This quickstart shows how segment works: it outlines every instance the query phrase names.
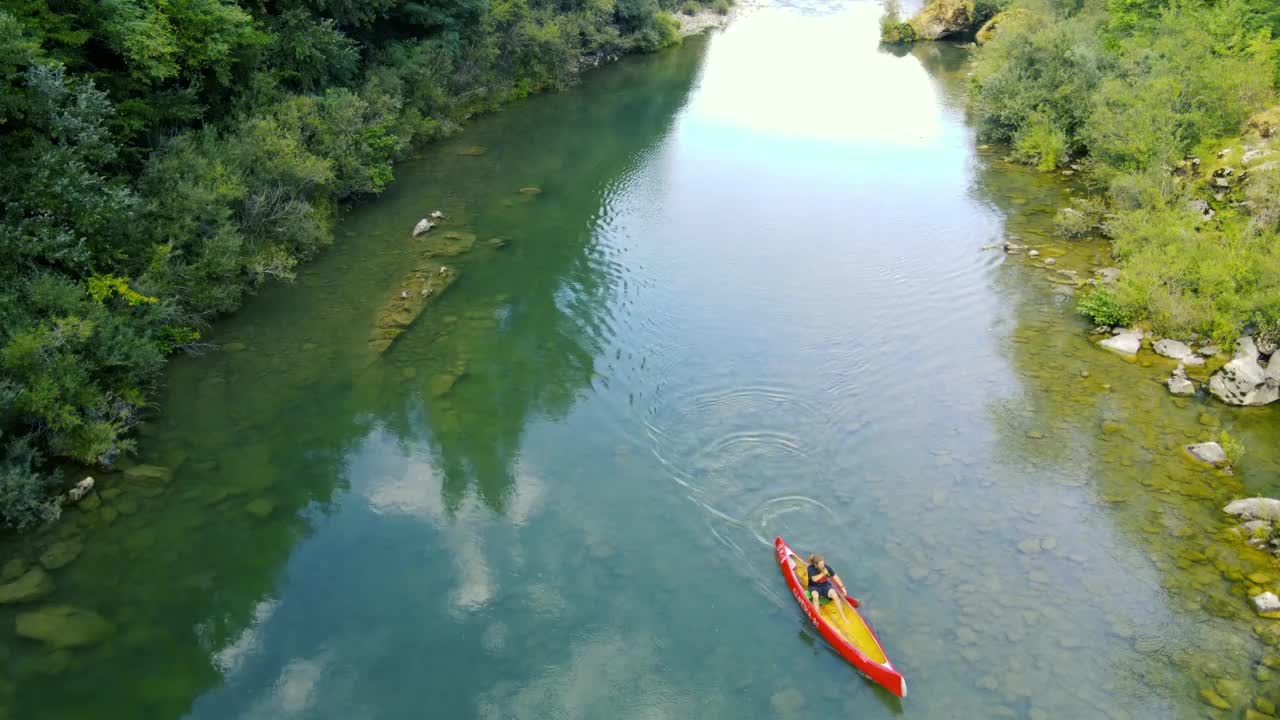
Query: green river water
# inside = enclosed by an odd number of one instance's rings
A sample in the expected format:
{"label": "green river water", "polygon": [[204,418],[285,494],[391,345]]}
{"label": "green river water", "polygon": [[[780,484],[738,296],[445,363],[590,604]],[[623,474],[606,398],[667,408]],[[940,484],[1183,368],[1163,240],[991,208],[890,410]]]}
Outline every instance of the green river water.
{"label": "green river water", "polygon": [[[56,543],[75,560],[51,572],[53,593],[34,603],[0,606],[0,718],[806,718],[1240,718],[1251,703],[1280,700],[1280,683],[1262,663],[1280,651],[1280,622],[1255,618],[1244,593],[1280,570],[1227,534],[1221,505],[1237,496],[1278,492],[1280,429],[1274,409],[1233,410],[1204,399],[1174,400],[1160,384],[1173,364],[1145,353],[1134,363],[1094,347],[1073,311],[1066,268],[1087,274],[1107,260],[1105,245],[1052,239],[1048,221],[1073,191],[1062,179],[1011,166],[978,145],[962,111],[969,49],[933,44],[894,54],[877,47],[876,3],[805,3],[750,9],[712,37],[592,72],[578,87],[488,116],[399,169],[395,186],[342,220],[337,245],[302,270],[295,285],[268,288],[211,334],[222,350],[175,361],[135,461],[171,469],[172,481],[99,473],[99,507],[69,509],[60,523],[0,550],[16,571]],[[770,543],[779,533],[800,551],[823,550],[863,605],[912,692],[901,702],[857,675],[807,626],[780,578]],[[383,304],[398,297],[409,271],[441,264],[458,277],[385,352],[369,341]],[[48,605],[70,605],[102,616],[67,634],[63,649],[17,636],[17,617]],[[1227,429],[1249,449],[1234,475],[1192,465],[1179,448]],[[985,248],[1012,234],[1040,247],[1055,267]],[[448,230],[477,236],[470,253],[421,258]],[[449,218],[424,239],[409,238],[414,222],[436,208]],[[1211,707],[1205,689],[1231,708]]]}

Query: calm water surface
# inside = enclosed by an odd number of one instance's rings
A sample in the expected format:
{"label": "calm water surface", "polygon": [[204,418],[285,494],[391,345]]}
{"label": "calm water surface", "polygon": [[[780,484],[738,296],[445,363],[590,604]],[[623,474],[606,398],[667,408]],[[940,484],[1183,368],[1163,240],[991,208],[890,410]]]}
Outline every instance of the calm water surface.
{"label": "calm water surface", "polygon": [[[803,718],[1092,718],[1239,717],[1247,703],[1280,695],[1261,662],[1280,632],[1253,619],[1243,595],[1265,563],[1225,536],[1218,507],[1233,496],[1277,491],[1276,413],[1171,399],[1158,383],[1171,369],[1156,357],[1132,364],[1092,347],[1070,307],[1071,277],[1107,261],[1102,244],[1054,242],[1047,221],[1073,191],[1058,179],[1018,169],[979,149],[962,111],[968,50],[935,44],[896,54],[876,47],[878,5],[805,3],[754,9],[705,42],[597,71],[571,92],[533,99],[485,119],[401,169],[395,187],[342,222],[338,244],[287,286],[268,290],[215,330],[223,351],[175,363],[157,419],[146,427],[139,460],[175,469],[169,486],[100,477],[105,503],[5,552],[31,561],[55,538],[80,537],[85,551],[56,573],[52,601],[94,610],[115,626],[110,638],[92,647],[56,651],[13,634],[16,606],[0,606],[1,715],[16,718]],[[902,703],[863,680],[808,629],[779,577],[769,543],[779,533],[800,550],[823,550],[857,596],[912,688]],[[379,309],[424,260],[408,229],[434,208],[449,214],[443,228],[477,235],[471,253],[434,260],[460,271],[460,279],[382,354],[367,343]],[[1190,465],[1178,448],[1226,427],[1250,449],[1234,477]],[[1011,233],[1040,246],[1053,269],[983,248]],[[1234,707],[1218,712],[1200,698],[1210,687]]]}

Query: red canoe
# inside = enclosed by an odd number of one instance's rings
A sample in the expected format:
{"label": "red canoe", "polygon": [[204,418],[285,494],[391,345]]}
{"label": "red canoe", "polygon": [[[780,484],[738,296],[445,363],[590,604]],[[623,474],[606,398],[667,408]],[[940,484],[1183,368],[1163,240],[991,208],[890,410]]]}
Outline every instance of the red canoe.
{"label": "red canoe", "polygon": [[904,678],[893,666],[866,620],[855,610],[856,600],[846,597],[848,604],[843,607],[844,618],[833,602],[819,609],[807,598],[807,563],[788,546],[780,536],[775,541],[776,557],[783,575],[791,592],[808,618],[827,642],[838,651],[840,655],[865,675],[900,698],[906,696],[907,690]]}

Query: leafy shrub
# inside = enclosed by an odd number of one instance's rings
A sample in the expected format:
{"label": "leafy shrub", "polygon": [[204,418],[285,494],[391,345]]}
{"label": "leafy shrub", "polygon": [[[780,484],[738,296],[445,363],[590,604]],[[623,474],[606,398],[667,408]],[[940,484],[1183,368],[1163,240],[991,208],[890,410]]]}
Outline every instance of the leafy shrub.
{"label": "leafy shrub", "polygon": [[908,44],[914,42],[918,39],[915,29],[909,22],[903,21],[902,16],[900,0],[886,0],[883,14],[880,19],[880,41],[887,44]]}
{"label": "leafy shrub", "polygon": [[732,7],[731,0],[713,0],[712,7],[716,13],[723,16],[728,15]]}
{"label": "leafy shrub", "polygon": [[1009,0],[974,0],[973,9],[974,26],[979,27],[984,23],[1005,9],[1009,4]]}
{"label": "leafy shrub", "polygon": [[1101,288],[1096,288],[1082,298],[1077,305],[1077,312],[1091,319],[1096,325],[1111,326],[1123,326],[1129,324],[1130,316],[1108,291]]}
{"label": "leafy shrub", "polygon": [[1037,166],[1039,170],[1047,171],[1055,169],[1062,161],[1067,153],[1068,139],[1065,132],[1055,126],[1050,118],[1045,113],[1034,113],[1018,131],[1014,138],[1014,156],[1020,161]]}
{"label": "leafy shrub", "polygon": [[[447,134],[468,116],[530,92],[567,86],[574,81],[582,56],[664,48],[680,38],[672,0],[451,0],[194,1],[190,2],[9,3],[0,10],[0,350],[0,434],[9,447],[0,475],[0,524],[22,527],[49,515],[36,454],[104,463],[133,448],[128,436],[157,381],[166,354],[198,347],[202,329],[265,281],[292,279],[296,266],[332,241],[330,224],[341,204],[384,190],[392,178],[392,164],[416,144]],[[727,13],[729,0],[714,0],[712,6]]]}
{"label": "leafy shrub", "polygon": [[1233,464],[1238,463],[1240,459],[1244,456],[1246,451],[1244,444],[1231,435],[1225,430],[1221,430],[1218,441],[1229,461]]}
{"label": "leafy shrub", "polygon": [[22,530],[45,523],[60,516],[59,503],[49,497],[51,480],[34,470],[39,458],[26,438],[8,441],[3,459],[0,459],[0,526],[15,530]]}

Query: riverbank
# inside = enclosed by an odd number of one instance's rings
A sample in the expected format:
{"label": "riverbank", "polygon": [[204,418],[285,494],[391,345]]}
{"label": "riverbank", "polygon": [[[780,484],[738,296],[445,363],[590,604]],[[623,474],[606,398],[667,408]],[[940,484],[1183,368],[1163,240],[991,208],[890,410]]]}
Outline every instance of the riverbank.
{"label": "riverbank", "polygon": [[[1221,507],[1280,474],[1275,406],[1229,412],[1199,396],[1175,398],[1151,378],[1162,358],[1123,359],[1093,344],[1057,273],[1105,264],[1110,247],[1097,236],[1063,244],[1052,219],[1072,198],[1070,178],[1036,172],[979,146],[963,112],[969,51],[944,44],[896,54],[877,49],[873,4],[786,4],[747,15],[720,33],[662,54],[613,62],[573,88],[485,116],[400,167],[388,191],[344,216],[334,247],[300,270],[295,285],[268,287],[207,338],[222,350],[171,363],[155,417],[140,428],[139,461],[162,468],[101,476],[100,506],[70,509],[65,522],[0,550],[51,577],[51,593],[29,603],[0,605],[0,702],[15,716],[59,720],[118,713],[195,720],[413,715],[430,697],[432,713],[447,717],[715,716],[791,720],[831,710],[853,717],[1235,717],[1274,701],[1274,646],[1243,594],[1257,568],[1224,531]],[[808,632],[779,578],[769,543],[776,534],[831,557],[913,687],[906,705],[876,693]],[[469,253],[434,256],[457,280],[375,359],[369,342],[381,308],[424,254],[470,246]],[[1180,449],[1226,430],[1250,449],[1232,473],[1190,461]],[[735,592],[714,596],[690,592],[690,564],[722,568]],[[1057,261],[1043,268],[983,247],[1013,235]],[[45,552],[70,540],[81,553],[57,570],[44,570]],[[841,692],[809,699],[781,666]],[[437,208],[446,222],[413,240],[410,228]],[[847,67],[841,94],[822,80]],[[56,647],[70,625],[84,644]]]}
{"label": "riverbank", "polygon": [[[896,43],[975,35],[978,44],[968,104],[983,139],[1000,142],[983,148],[1070,181],[1074,195],[1053,212],[1051,236],[1038,242],[1010,236],[1000,245],[1045,273],[1091,323],[1081,328],[1099,348],[1152,369],[1151,378],[1175,397],[1242,408],[1264,406],[1280,399],[1280,358],[1272,362],[1280,327],[1280,310],[1274,288],[1280,279],[1273,192],[1280,180],[1277,114],[1271,68],[1277,46],[1264,29],[1249,50],[1232,44],[1232,33],[1264,28],[1275,19],[1264,7],[1247,3],[1216,9],[1186,7],[1163,11],[1089,7],[1058,13],[1020,2],[979,5],[967,0],[932,0],[907,22],[889,10],[882,25],[882,39]],[[1177,449],[1199,461],[1229,469],[1248,449],[1225,430]],[[1265,519],[1244,526],[1224,512],[1221,524],[1259,549],[1274,551],[1276,529]],[[1086,241],[1105,242],[1106,254],[1081,267],[1064,267],[1062,257]],[[1262,616],[1270,613],[1256,601],[1275,589],[1256,583],[1242,589]],[[1167,89],[1175,81],[1196,103],[1178,102]],[[1269,569],[1273,559],[1259,555],[1260,569]],[[1081,53],[1073,60],[1052,47]],[[1262,482],[1262,494],[1280,490]],[[1176,134],[1155,126],[1181,128]]]}
{"label": "riverbank", "polygon": [[[392,166],[475,116],[536,92],[569,87],[583,70],[623,55],[666,48],[680,39],[680,21],[648,4],[605,14],[579,10],[535,11],[519,0],[497,16],[435,16],[430,22],[399,5],[328,17],[312,9],[226,7],[219,28],[223,57],[149,58],[132,57],[113,16],[0,14],[0,25],[13,46],[11,78],[0,90],[17,112],[6,125],[4,156],[13,164],[0,188],[7,237],[0,356],[0,485],[0,528],[20,530],[46,521],[59,511],[48,495],[82,480],[83,473],[44,473],[44,460],[112,467],[136,445],[131,430],[144,417],[169,356],[207,353],[211,323],[236,310],[245,297],[274,282],[295,278],[301,265],[334,241],[332,229],[340,212],[381,193],[392,179]],[[195,32],[201,44],[214,42],[182,8],[164,8],[149,18],[161,50]],[[67,34],[92,38],[104,51],[89,57]],[[75,180],[53,182],[70,168],[82,173]],[[52,32],[58,21],[76,31]],[[60,119],[75,116],[74,133]]]}

